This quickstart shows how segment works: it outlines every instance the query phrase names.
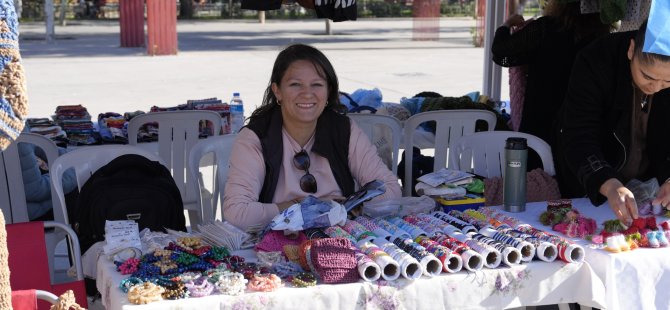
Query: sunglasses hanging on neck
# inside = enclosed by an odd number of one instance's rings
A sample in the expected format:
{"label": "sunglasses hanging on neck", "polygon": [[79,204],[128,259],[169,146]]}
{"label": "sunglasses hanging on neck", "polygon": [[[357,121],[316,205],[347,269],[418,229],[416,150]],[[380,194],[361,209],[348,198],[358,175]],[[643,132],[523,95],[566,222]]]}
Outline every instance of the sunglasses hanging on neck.
{"label": "sunglasses hanging on neck", "polygon": [[307,152],[304,149],[299,152],[295,154],[293,159],[293,163],[297,169],[305,171],[305,175],[301,176],[299,183],[301,190],[307,193],[316,193],[317,189],[317,183],[315,177],[309,173],[310,162],[311,164],[310,158]]}

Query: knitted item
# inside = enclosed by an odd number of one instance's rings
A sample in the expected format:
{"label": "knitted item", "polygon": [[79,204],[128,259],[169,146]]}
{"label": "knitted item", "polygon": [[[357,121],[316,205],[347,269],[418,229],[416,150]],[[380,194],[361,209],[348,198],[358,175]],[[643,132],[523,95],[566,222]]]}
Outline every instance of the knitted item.
{"label": "knitted item", "polygon": [[24,122],[28,112],[28,105],[24,73],[19,52],[18,35],[18,18],[15,11],[13,1],[9,0],[1,0],[0,3],[0,150],[4,150],[8,145],[18,137],[24,126]]}
{"label": "knitted item", "polygon": [[[527,188],[526,190],[527,202],[534,202],[551,200],[560,198],[560,194],[556,180],[539,167],[527,173]],[[502,178],[498,177],[484,179],[485,187],[485,206],[492,206],[501,205],[503,202],[503,183]]]}
{"label": "knitted item", "polygon": [[345,238],[328,238],[324,239],[313,240],[311,246],[309,253],[309,258],[313,266],[315,271],[324,283],[348,283],[357,282],[359,278],[357,267],[357,263],[354,250],[349,240]]}
{"label": "knitted item", "polygon": [[10,276],[10,272],[8,264],[7,234],[5,227],[5,222],[4,215],[0,209],[0,309],[12,309],[11,297]]}
{"label": "knitted item", "polygon": [[274,252],[281,252],[285,245],[298,245],[307,239],[304,233],[299,232],[296,238],[289,238],[288,236],[284,235],[283,231],[277,231],[273,230],[264,235],[262,239],[255,247],[255,251]]}

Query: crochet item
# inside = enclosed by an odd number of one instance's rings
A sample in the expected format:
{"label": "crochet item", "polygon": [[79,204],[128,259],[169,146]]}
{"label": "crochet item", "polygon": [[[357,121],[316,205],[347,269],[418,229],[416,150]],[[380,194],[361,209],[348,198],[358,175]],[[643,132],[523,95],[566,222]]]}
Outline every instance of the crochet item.
{"label": "crochet item", "polygon": [[28,113],[28,102],[27,97],[24,71],[21,62],[18,39],[18,18],[14,6],[14,2],[9,0],[2,0],[0,3],[0,118],[0,150],[6,149],[9,144],[17,138],[23,129],[25,120]]}
{"label": "crochet item", "polygon": [[325,283],[348,283],[357,282],[359,278],[355,253],[350,241],[345,238],[327,238],[323,239],[313,240],[309,252],[309,258],[314,268],[314,270]]}
{"label": "crochet item", "polygon": [[[558,199],[561,197],[557,183],[555,179],[547,174],[544,170],[537,168],[527,173],[527,179],[526,202],[533,202],[544,201]],[[485,206],[492,206],[501,205],[503,202],[503,182],[501,177],[493,177],[484,179],[485,187]]]}
{"label": "crochet item", "polygon": [[0,209],[0,309],[11,309],[12,307],[11,299],[10,276],[10,272],[8,264],[7,233],[5,227],[5,222],[4,215]]}
{"label": "crochet item", "polygon": [[299,232],[296,238],[290,238],[284,235],[283,231],[276,231],[272,230],[274,231],[269,231],[255,247],[255,251],[274,252],[281,252],[284,248],[285,245],[298,245],[307,239],[303,232]]}

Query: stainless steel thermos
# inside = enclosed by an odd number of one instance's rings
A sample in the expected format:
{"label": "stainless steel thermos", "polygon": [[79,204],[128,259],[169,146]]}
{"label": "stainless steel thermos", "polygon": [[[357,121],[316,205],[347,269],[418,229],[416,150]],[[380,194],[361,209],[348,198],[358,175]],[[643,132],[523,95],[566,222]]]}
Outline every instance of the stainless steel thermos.
{"label": "stainless steel thermos", "polygon": [[521,212],[525,211],[526,197],[526,178],[527,156],[528,150],[526,138],[515,137],[511,137],[506,140],[503,181],[504,185],[503,202],[505,211],[512,212]]}

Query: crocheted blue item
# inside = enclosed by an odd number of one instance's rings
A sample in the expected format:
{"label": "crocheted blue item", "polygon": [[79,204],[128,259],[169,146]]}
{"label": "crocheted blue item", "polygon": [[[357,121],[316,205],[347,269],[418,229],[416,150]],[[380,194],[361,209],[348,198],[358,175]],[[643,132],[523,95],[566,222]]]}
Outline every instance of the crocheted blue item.
{"label": "crocheted blue item", "polygon": [[0,128],[0,150],[4,150],[10,143],[18,137],[24,126],[24,119],[27,114],[27,100],[26,96],[24,74],[20,59],[18,40],[18,17],[15,10],[13,0],[0,0],[0,56],[0,90]]}

